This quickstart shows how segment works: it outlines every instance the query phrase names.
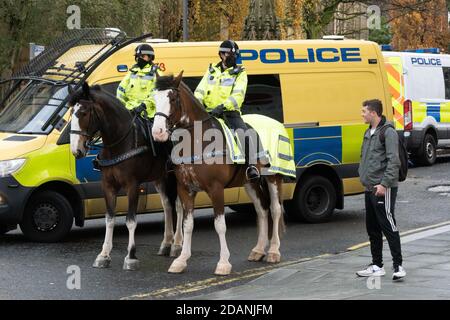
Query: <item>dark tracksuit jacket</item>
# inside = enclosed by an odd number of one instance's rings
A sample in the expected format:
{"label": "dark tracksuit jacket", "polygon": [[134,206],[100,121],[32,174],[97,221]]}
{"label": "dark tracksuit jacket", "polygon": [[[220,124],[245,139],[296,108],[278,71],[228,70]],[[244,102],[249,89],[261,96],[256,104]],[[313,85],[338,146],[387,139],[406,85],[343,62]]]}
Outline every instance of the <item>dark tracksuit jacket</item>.
{"label": "dark tracksuit jacket", "polygon": [[[394,267],[401,265],[402,261],[400,238],[394,215],[395,202],[398,188],[398,178],[400,165],[400,161],[398,153],[398,135],[394,128],[388,127],[385,131],[385,143],[381,142],[380,137],[380,129],[388,124],[384,116],[372,136],[370,132],[370,126],[365,132],[362,146],[361,159],[359,170],[360,181],[366,189],[365,196],[366,218],[366,226],[370,241],[373,264],[383,267],[382,250],[383,244],[382,235],[385,235],[389,245],[393,259]],[[373,187],[379,184],[383,185],[387,190],[385,196],[378,197],[374,195]]]}

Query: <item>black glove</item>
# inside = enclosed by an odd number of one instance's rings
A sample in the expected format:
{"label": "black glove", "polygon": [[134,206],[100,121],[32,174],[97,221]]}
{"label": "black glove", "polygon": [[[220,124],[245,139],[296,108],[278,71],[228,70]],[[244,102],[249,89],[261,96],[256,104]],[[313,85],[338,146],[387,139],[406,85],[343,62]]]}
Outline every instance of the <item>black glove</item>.
{"label": "black glove", "polygon": [[146,111],[146,107],[145,103],[141,103],[141,104],[133,109],[133,111],[137,113],[137,114],[141,114],[142,112]]}
{"label": "black glove", "polygon": [[222,115],[225,109],[224,105],[222,104],[219,105],[212,110],[210,111],[210,115],[216,117],[218,117]]}

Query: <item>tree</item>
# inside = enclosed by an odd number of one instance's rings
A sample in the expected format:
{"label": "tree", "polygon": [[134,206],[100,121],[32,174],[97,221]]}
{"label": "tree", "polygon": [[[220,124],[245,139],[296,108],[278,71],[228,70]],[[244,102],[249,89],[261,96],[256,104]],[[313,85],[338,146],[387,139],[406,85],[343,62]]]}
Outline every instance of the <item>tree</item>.
{"label": "tree", "polygon": [[[437,0],[424,4],[421,10],[411,11],[392,20],[392,29],[393,35],[392,44],[396,50],[413,49],[423,47],[439,47],[443,52],[447,50],[449,44],[450,38],[448,22],[448,3],[444,0]],[[405,6],[411,5],[414,0],[398,0]],[[392,13],[394,16],[396,13]]]}

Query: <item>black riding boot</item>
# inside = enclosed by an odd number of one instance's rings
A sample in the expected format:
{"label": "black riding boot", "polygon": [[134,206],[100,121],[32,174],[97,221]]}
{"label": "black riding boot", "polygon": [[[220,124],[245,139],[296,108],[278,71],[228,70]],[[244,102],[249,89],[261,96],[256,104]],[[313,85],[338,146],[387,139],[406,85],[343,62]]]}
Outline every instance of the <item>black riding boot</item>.
{"label": "black riding boot", "polygon": [[253,163],[250,160],[250,151],[257,153],[256,145],[252,139],[251,135],[248,135],[248,148],[246,148],[245,139],[245,133],[248,129],[246,125],[237,111],[232,112],[224,112],[224,117],[230,127],[235,131],[240,129],[237,135],[242,148],[244,148],[245,164],[247,165],[246,174],[247,180],[251,181],[255,181],[259,179],[260,175],[259,171],[254,164],[256,164],[256,156],[252,158],[255,159]]}

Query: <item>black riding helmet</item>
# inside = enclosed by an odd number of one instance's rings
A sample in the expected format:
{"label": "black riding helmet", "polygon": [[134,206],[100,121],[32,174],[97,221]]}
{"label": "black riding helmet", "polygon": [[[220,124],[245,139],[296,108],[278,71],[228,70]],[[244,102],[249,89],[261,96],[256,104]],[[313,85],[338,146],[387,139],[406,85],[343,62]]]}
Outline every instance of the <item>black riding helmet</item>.
{"label": "black riding helmet", "polygon": [[228,52],[231,55],[226,58],[225,63],[227,67],[232,67],[236,66],[237,60],[239,57],[239,48],[235,41],[229,40],[227,40],[222,42],[219,48],[219,58],[221,52],[224,53]]}
{"label": "black riding helmet", "polygon": [[138,46],[137,46],[135,50],[135,58],[142,57],[142,55],[147,55],[150,57],[150,61],[153,61],[155,57],[154,51],[152,47],[148,44],[142,44]]}
{"label": "black riding helmet", "polygon": [[231,40],[226,40],[222,42],[219,48],[219,53],[222,52],[228,52],[236,56],[234,57],[238,57],[239,53],[239,48],[236,42],[235,42]]}

